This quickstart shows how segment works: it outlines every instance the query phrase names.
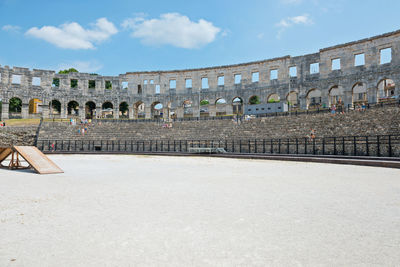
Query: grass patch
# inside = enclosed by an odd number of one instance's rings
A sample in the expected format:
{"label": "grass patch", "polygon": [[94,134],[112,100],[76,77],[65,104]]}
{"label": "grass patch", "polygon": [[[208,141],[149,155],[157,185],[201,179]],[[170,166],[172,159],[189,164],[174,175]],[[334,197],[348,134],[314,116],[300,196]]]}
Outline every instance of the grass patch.
{"label": "grass patch", "polygon": [[39,117],[34,119],[13,119],[5,120],[6,124],[6,126],[24,126],[39,125],[40,121]]}

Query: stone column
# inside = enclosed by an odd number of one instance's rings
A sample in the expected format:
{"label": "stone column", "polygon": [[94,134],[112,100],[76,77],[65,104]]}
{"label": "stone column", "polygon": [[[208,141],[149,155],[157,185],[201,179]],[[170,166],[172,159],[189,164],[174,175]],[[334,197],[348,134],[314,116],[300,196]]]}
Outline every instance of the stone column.
{"label": "stone column", "polygon": [[6,103],[2,102],[2,109],[1,118],[2,120],[6,120],[9,119],[9,103]]}
{"label": "stone column", "polygon": [[216,105],[209,105],[209,116],[211,117],[215,117],[216,115]]}
{"label": "stone column", "polygon": [[22,119],[27,119],[29,116],[29,102],[28,104],[22,103],[21,113]]}
{"label": "stone column", "polygon": [[179,107],[175,110],[177,118],[183,118],[184,116],[184,111],[183,107]]}
{"label": "stone column", "polygon": [[42,116],[44,119],[48,119],[50,116],[49,106],[47,105],[42,105],[44,104],[40,105],[41,107],[42,112]]}
{"label": "stone column", "polygon": [[168,110],[170,110],[166,107],[165,106],[162,110],[163,114],[163,119],[167,121],[168,119],[169,121],[169,119],[168,115],[169,117]]}
{"label": "stone column", "polygon": [[151,107],[147,107],[146,105],[145,110],[145,119],[151,119]]}
{"label": "stone column", "polygon": [[226,109],[226,115],[233,115],[233,106],[229,104],[226,104],[225,111]]}
{"label": "stone column", "polygon": [[78,110],[79,114],[79,118],[82,120],[86,119],[86,114],[85,114],[86,112],[85,107],[86,109],[85,105],[82,109],[82,107],[79,107],[79,112]]}
{"label": "stone column", "polygon": [[134,119],[134,109],[135,111],[134,107],[129,107],[129,119]]}
{"label": "stone column", "polygon": [[95,118],[101,118],[102,116],[102,106],[100,105],[101,106],[96,106],[95,114]]}
{"label": "stone column", "polygon": [[193,112],[193,117],[200,117],[200,112],[199,107],[194,107]]}
{"label": "stone column", "polygon": [[67,110],[67,106],[65,104],[61,104],[61,111],[60,115],[62,119],[67,118],[68,111]]}
{"label": "stone column", "polygon": [[115,119],[119,119],[119,108],[117,107],[118,108],[114,108],[113,113],[113,118]]}

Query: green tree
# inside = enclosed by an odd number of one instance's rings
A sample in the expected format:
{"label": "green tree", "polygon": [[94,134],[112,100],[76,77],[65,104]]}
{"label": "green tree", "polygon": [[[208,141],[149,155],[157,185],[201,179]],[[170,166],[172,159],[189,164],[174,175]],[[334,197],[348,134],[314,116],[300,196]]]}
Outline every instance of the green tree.
{"label": "green tree", "polygon": [[121,113],[124,114],[128,111],[129,108],[127,103],[126,102],[122,102],[119,107]]}
{"label": "green tree", "polygon": [[201,100],[200,104],[201,106],[208,105],[209,105],[209,101],[207,100]]}
{"label": "green tree", "polygon": [[75,72],[78,73],[79,71],[74,68],[68,68],[70,69],[61,70],[60,69],[59,74],[66,74]]}
{"label": "green tree", "polygon": [[14,97],[15,98],[11,98],[9,104],[9,112],[19,112],[17,113],[21,112],[22,107],[22,103],[21,99]]}
{"label": "green tree", "polygon": [[253,96],[249,99],[249,103],[252,105],[259,104],[261,103],[259,97],[257,96]]}

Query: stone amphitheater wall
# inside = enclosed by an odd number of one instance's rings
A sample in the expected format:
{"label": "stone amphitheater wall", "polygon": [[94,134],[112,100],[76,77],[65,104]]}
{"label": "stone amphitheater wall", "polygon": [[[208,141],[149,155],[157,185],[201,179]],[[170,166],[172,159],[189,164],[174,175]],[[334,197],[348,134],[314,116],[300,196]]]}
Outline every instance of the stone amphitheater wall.
{"label": "stone amphitheater wall", "polygon": [[[322,49],[317,53],[294,57],[288,56],[234,65],[195,69],[164,71],[130,72],[116,76],[105,76],[82,73],[59,74],[54,71],[5,66],[0,68],[0,96],[2,100],[1,118],[6,119],[17,115],[9,112],[9,100],[15,97],[22,100],[22,106],[18,116],[22,118],[41,117],[55,117],[68,118],[68,103],[75,100],[80,107],[78,117],[85,118],[87,112],[86,104],[90,101],[94,102],[97,115],[101,115],[104,103],[108,102],[112,104],[112,117],[120,118],[119,104],[126,102],[129,108],[128,117],[132,119],[139,117],[139,104],[144,103],[143,118],[154,118],[154,104],[161,103],[163,107],[158,114],[167,118],[173,114],[179,118],[186,116],[199,117],[201,112],[200,102],[207,99],[210,103],[204,107],[208,116],[234,113],[233,99],[239,97],[244,105],[249,104],[249,99],[253,96],[258,96],[261,103],[267,103],[269,95],[277,94],[282,101],[286,101],[291,93],[298,109],[311,109],[312,98],[317,97],[321,106],[329,106],[332,102],[331,88],[335,88],[342,104],[346,105],[353,104],[357,92],[352,88],[362,82],[365,93],[365,100],[371,103],[379,102],[383,93],[379,91],[378,85],[384,78],[394,81],[394,96],[399,96],[400,72],[400,30],[370,38]],[[381,50],[391,47],[391,61],[381,65]],[[31,114],[29,107],[31,99],[40,99],[38,112]],[[355,67],[355,56],[363,53],[365,64]],[[54,100],[60,101],[60,111],[54,112],[49,104]],[[340,69],[332,70],[332,61],[340,58]],[[319,72],[311,73],[312,64],[316,63],[319,67]],[[202,87],[202,78],[208,78],[208,86]],[[296,67],[296,75],[290,75],[289,71],[291,67]],[[272,79],[270,70],[277,70],[277,77]],[[224,85],[218,84],[218,77],[224,77]],[[53,79],[59,79],[59,86],[53,86]],[[253,80],[253,73],[258,73],[258,81]],[[227,103],[217,104],[218,99],[224,99]],[[235,82],[235,75],[241,75],[241,80]],[[77,86],[71,86],[71,80],[77,80]],[[186,80],[191,79],[191,85],[187,86]],[[88,86],[95,81],[94,89]],[[16,77],[20,78],[18,82],[14,81]]]}

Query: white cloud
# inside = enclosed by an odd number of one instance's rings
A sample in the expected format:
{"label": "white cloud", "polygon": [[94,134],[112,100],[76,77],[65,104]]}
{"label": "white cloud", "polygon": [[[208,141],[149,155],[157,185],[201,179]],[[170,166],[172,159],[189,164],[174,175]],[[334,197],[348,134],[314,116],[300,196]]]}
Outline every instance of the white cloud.
{"label": "white cloud", "polygon": [[277,37],[279,40],[281,36],[286,29],[291,27],[295,25],[311,25],[313,24],[313,20],[310,18],[308,14],[306,14],[299,16],[289,17],[285,19],[283,19],[278,23],[276,25],[279,29]]}
{"label": "white cloud", "polygon": [[95,24],[91,24],[91,29],[85,29],[79,24],[75,22],[67,23],[63,24],[58,27],[50,26],[44,26],[41,28],[33,27],[26,32],[26,36],[31,36],[40,39],[42,39],[61,48],[68,49],[95,49],[95,43],[99,43],[108,39],[113,35],[117,33],[118,31],[114,24],[105,18],[98,18]]}
{"label": "white cloud", "polygon": [[14,25],[4,25],[1,29],[4,31],[13,32],[18,33],[20,31],[21,27]]}
{"label": "white cloud", "polygon": [[218,34],[222,30],[219,28],[214,26],[211,22],[201,19],[197,22],[192,21],[186,16],[176,13],[168,13],[160,15],[160,18],[154,19],[146,19],[142,16],[138,16],[134,18],[126,19],[122,24],[123,28],[132,30],[132,37],[141,39],[144,44],[155,45],[171,45],[177,47],[190,49],[199,48],[213,42]]}
{"label": "white cloud", "polygon": [[66,69],[73,68],[77,69],[79,72],[86,73],[93,73],[98,71],[102,69],[103,67],[104,66],[100,63],[94,60],[95,61],[75,61],[67,63],[63,63],[57,66],[59,67],[55,68],[58,70],[62,70]]}

